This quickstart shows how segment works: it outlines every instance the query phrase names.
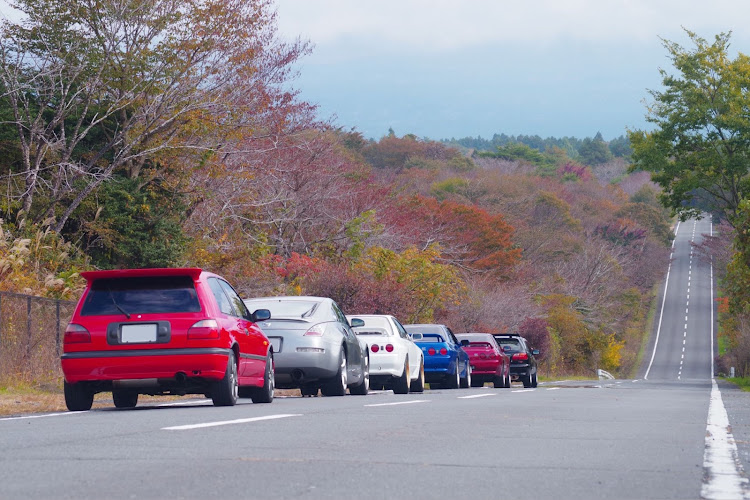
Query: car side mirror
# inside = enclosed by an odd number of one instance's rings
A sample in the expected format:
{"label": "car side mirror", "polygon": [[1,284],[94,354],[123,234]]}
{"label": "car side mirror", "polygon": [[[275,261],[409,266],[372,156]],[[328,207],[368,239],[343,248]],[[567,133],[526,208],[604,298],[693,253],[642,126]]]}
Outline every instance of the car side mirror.
{"label": "car side mirror", "polygon": [[541,352],[537,349],[533,349],[532,352],[533,355],[539,355],[540,353]]}
{"label": "car side mirror", "polygon": [[423,336],[421,333],[410,333],[409,336],[413,341],[422,340]]}
{"label": "car side mirror", "polygon": [[365,321],[359,318],[352,318],[350,321],[350,325],[352,328],[361,327],[365,326]]}
{"label": "car side mirror", "polygon": [[251,314],[251,321],[256,322],[265,321],[271,318],[271,314],[270,310],[266,309],[258,309]]}

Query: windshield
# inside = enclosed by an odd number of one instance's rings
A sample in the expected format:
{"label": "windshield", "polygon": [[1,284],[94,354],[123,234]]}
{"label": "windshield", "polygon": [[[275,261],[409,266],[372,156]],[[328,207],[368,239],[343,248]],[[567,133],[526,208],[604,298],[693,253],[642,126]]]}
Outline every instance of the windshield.
{"label": "windshield", "polygon": [[187,276],[150,276],[148,277],[99,279],[94,281],[88,293],[81,310],[81,316],[112,315],[120,315],[187,312],[200,312],[201,308],[192,279]]}
{"label": "windshield", "polygon": [[320,303],[316,301],[292,300],[274,299],[276,300],[254,300],[246,301],[246,304],[251,311],[262,309],[266,309],[270,310],[272,319],[285,318],[306,318],[312,316],[315,312]]}

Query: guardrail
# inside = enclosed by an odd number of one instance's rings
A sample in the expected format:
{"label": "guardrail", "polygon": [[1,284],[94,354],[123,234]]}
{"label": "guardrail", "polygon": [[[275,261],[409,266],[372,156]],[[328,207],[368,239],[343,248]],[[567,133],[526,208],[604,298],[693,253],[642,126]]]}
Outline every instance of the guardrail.
{"label": "guardrail", "polygon": [[603,380],[605,379],[612,380],[616,378],[613,375],[606,371],[601,369],[597,369],[597,373],[599,380]]}
{"label": "guardrail", "polygon": [[74,310],[76,302],[0,291],[0,380],[12,378],[34,381],[54,378],[62,375],[59,359],[62,348],[62,339],[65,328]]}

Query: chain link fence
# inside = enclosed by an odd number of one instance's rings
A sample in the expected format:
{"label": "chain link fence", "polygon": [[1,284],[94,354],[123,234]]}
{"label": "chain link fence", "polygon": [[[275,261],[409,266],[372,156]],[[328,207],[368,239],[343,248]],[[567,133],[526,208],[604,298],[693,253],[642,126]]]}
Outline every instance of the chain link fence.
{"label": "chain link fence", "polygon": [[49,380],[61,377],[60,358],[64,331],[74,311],[76,302],[5,292],[0,292],[0,381],[10,379],[19,379],[31,381]]}

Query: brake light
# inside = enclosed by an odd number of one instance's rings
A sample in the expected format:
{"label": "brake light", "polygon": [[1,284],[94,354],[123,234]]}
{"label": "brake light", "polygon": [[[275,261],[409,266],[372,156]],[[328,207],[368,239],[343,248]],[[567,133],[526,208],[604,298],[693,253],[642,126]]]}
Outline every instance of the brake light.
{"label": "brake light", "polygon": [[64,344],[83,343],[91,343],[91,338],[90,334],[86,328],[80,325],[70,323],[66,328],[64,335]]}
{"label": "brake light", "polygon": [[395,347],[391,344],[387,344],[385,348],[386,351],[390,353],[391,352],[393,352],[394,348]]}
{"label": "brake light", "polygon": [[512,360],[516,360],[521,361],[528,360],[529,358],[528,354],[525,352],[521,352],[523,353],[519,353],[513,354],[512,359]]}
{"label": "brake light", "polygon": [[325,331],[325,326],[321,323],[315,325],[306,331],[303,335],[306,336],[323,336],[323,335]]}
{"label": "brake light", "polygon": [[434,355],[436,354],[436,350],[433,348],[429,348],[428,351],[428,355]]}
{"label": "brake light", "polygon": [[439,351],[441,355],[446,355],[447,353],[447,349],[445,348],[441,348],[440,351]]}
{"label": "brake light", "polygon": [[219,327],[217,321],[212,319],[205,319],[197,322],[189,328],[187,335],[189,339],[218,339],[220,336]]}
{"label": "brake light", "polygon": [[371,346],[371,350],[373,353],[377,353],[379,350],[380,349],[378,345],[374,344]]}

